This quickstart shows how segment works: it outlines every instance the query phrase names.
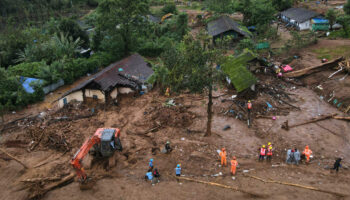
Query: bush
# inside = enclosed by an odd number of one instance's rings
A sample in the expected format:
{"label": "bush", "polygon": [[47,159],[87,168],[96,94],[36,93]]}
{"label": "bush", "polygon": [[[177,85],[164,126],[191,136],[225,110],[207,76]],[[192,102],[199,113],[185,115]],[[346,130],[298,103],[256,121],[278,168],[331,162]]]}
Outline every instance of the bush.
{"label": "bush", "polygon": [[173,3],[167,3],[162,9],[163,16],[164,15],[169,13],[176,14],[178,13],[176,5]]}
{"label": "bush", "polygon": [[46,65],[45,62],[41,62],[22,63],[8,68],[8,74],[11,76],[18,76],[31,77],[36,78],[37,76],[37,74],[40,70],[40,68]]}
{"label": "bush", "polygon": [[248,49],[254,51],[255,49],[255,44],[253,40],[249,39],[242,39],[244,40],[240,40],[237,46],[237,50],[240,52],[241,52],[245,49]]}

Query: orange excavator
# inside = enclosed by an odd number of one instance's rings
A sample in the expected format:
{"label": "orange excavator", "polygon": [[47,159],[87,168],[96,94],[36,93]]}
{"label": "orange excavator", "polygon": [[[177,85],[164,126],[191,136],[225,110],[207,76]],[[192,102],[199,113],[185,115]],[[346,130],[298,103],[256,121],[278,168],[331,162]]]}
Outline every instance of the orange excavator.
{"label": "orange excavator", "polygon": [[117,128],[99,128],[92,137],[86,140],[79,150],[75,154],[71,161],[71,164],[76,171],[79,181],[83,184],[87,182],[88,180],[87,174],[85,172],[82,165],[82,162],[84,158],[88,153],[96,157],[109,158],[113,157],[115,151],[122,151],[122,146],[120,140],[120,130]]}

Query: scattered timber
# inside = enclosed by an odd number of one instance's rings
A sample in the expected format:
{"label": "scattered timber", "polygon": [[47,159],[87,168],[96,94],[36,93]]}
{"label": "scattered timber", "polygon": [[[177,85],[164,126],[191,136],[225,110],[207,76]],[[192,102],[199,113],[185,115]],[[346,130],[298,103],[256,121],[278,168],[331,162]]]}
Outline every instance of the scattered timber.
{"label": "scattered timber", "polygon": [[38,192],[31,194],[28,199],[33,200],[37,199],[41,197],[46,194],[46,193],[50,191],[68,184],[73,182],[74,178],[76,175],[73,173],[72,173],[67,176],[63,178],[59,181],[58,182],[54,182],[45,186],[45,187]]}
{"label": "scattered timber", "polygon": [[20,164],[26,169],[30,168],[29,167],[17,158],[9,153],[5,151],[5,150],[0,148],[1,153],[2,152],[12,159],[16,161]]}
{"label": "scattered timber", "polygon": [[264,195],[259,194],[244,190],[237,187],[230,186],[213,182],[210,182],[199,180],[194,179],[185,177],[175,177],[176,179],[181,180],[185,180],[189,181],[194,182],[205,184],[213,186],[220,187],[237,191],[251,195],[253,197],[266,198],[266,196]]}
{"label": "scattered timber", "polygon": [[274,183],[284,185],[290,186],[297,187],[305,189],[312,190],[316,191],[331,194],[340,197],[344,197],[348,196],[348,195],[332,191],[325,190],[310,186],[303,185],[291,183],[286,182],[278,181],[272,179],[266,180],[262,178],[250,175],[244,174],[245,176],[261,181],[265,183]]}
{"label": "scattered timber", "polygon": [[338,114],[333,114],[329,115],[323,116],[322,117],[314,119],[309,120],[305,122],[295,124],[291,125],[288,124],[288,121],[284,122],[281,127],[282,128],[286,130],[289,130],[291,128],[304,125],[308,124],[313,123],[324,120],[333,118]]}
{"label": "scattered timber", "polygon": [[305,69],[299,70],[292,72],[286,73],[282,76],[289,78],[294,78],[303,76],[312,74],[327,69],[331,67],[333,67],[340,62],[344,60],[344,58],[342,57],[335,59],[331,61],[324,63],[320,65],[313,66],[305,68]]}

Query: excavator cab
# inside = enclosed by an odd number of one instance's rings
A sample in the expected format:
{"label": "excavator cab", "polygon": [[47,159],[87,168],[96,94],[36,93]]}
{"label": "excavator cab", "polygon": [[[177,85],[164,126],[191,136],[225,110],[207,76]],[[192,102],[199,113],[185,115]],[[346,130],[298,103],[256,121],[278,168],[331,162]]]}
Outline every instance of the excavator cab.
{"label": "excavator cab", "polygon": [[100,153],[101,153],[103,157],[109,157],[113,155],[114,151],[118,150],[121,151],[122,151],[122,146],[119,137],[116,138],[115,136],[116,130],[114,129],[104,129],[101,135],[101,140]]}

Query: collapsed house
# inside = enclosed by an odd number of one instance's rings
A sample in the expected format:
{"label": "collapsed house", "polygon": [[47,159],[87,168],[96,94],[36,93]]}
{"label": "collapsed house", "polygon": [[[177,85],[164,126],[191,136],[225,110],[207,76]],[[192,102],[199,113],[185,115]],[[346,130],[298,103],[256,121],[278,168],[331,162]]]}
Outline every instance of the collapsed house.
{"label": "collapsed house", "polygon": [[320,17],[320,14],[316,12],[302,8],[290,8],[280,13],[281,19],[282,21],[287,23],[295,27],[299,30],[305,30],[312,29],[312,19],[318,17]]}
{"label": "collapsed house", "polygon": [[247,64],[251,61],[256,60],[256,55],[248,49],[244,49],[244,51],[239,55],[237,57],[229,56],[227,60],[221,67],[222,71],[227,75],[226,79],[228,83],[233,85],[237,91],[238,92],[240,92],[248,88],[250,88],[254,89],[254,87],[257,81],[257,79],[247,68]]}
{"label": "collapsed house", "polygon": [[149,63],[148,63],[138,54],[133,54],[133,55],[112,64],[96,74],[92,76],[89,80],[85,81],[76,87],[66,92],[58,101],[58,107],[61,108],[65,105],[74,100],[79,101],[84,101],[90,98],[102,102],[107,102],[111,100],[116,100],[119,94],[126,94],[138,92],[146,90],[151,86],[145,81],[153,74],[153,71]]}
{"label": "collapsed house", "polygon": [[234,40],[239,40],[245,37],[250,37],[250,33],[246,27],[242,26],[227,16],[222,16],[217,19],[209,22],[207,26],[207,30],[209,35],[211,35],[213,38],[214,43],[216,39],[221,38],[221,39],[226,36],[233,36]]}

